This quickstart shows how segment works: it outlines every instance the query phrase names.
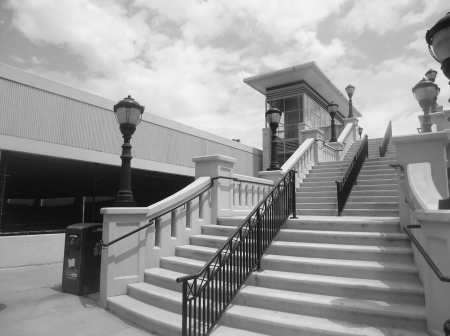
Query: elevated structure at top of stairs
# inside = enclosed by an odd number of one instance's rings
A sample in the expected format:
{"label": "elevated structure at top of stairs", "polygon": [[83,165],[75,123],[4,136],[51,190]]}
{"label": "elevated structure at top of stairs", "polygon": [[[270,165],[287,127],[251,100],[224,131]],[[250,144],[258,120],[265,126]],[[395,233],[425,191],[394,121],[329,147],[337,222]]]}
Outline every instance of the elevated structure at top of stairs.
{"label": "elevated structure at top of stairs", "polygon": [[[278,107],[283,113],[281,122],[277,132],[279,162],[284,163],[306,137],[302,132],[312,129],[318,129],[323,133],[319,136],[324,140],[329,140],[331,136],[330,127],[330,116],[327,110],[327,106],[332,100],[340,106],[336,116],[336,133],[337,137],[343,131],[349,111],[349,101],[318,66],[315,62],[310,62],[299,65],[251,77],[244,79],[244,82],[265,96],[266,110],[271,106]],[[267,125],[263,130],[263,149],[264,153],[263,166],[268,168],[270,145],[270,132]],[[363,115],[353,106],[353,116],[357,118]],[[356,122],[352,118],[351,122]]]}

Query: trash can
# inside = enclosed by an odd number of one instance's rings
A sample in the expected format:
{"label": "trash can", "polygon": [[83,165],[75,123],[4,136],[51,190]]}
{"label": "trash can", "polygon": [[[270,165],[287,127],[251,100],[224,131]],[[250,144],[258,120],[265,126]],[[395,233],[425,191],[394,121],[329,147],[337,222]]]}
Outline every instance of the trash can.
{"label": "trash can", "polygon": [[103,224],[99,223],[81,223],[68,226],[66,230],[63,266],[62,287],[62,291],[80,296],[85,295],[99,291],[100,285],[101,249],[96,248],[96,244],[102,239],[102,230]]}

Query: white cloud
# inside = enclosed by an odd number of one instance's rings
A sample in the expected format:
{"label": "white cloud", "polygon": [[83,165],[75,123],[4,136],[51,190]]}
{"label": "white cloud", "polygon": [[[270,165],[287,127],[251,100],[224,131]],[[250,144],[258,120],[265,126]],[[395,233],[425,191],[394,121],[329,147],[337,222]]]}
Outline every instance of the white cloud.
{"label": "white cloud", "polygon": [[[376,1],[356,1],[348,14],[341,12],[348,0],[308,1],[289,1],[265,0],[263,6],[260,0],[199,1],[195,0],[137,0],[130,2],[93,0],[68,0],[56,2],[49,0],[9,0],[9,6],[14,10],[13,23],[22,34],[36,44],[51,44],[60,46],[82,61],[88,70],[82,74],[71,71],[69,59],[66,71],[55,71],[42,57],[35,59],[29,71],[117,101],[130,94],[146,107],[146,111],[229,138],[239,138],[246,144],[261,147],[261,129],[264,124],[264,97],[243,83],[243,78],[267,71],[311,61],[315,61],[342,90],[350,83],[356,85],[355,104],[364,115],[361,125],[375,136],[381,136],[389,119],[398,120],[399,125],[394,124],[394,133],[398,130],[415,130],[419,109],[409,89],[421,78],[432,60],[426,56],[416,58],[403,55],[375,64],[370,64],[371,55],[356,48],[353,39],[338,31],[325,43],[318,38],[317,26],[332,17],[344,31],[359,31],[370,29],[385,34],[428,18],[438,10],[439,0],[433,0],[426,6],[420,0]],[[359,66],[363,57],[367,67]],[[417,48],[414,41],[407,48]],[[419,27],[415,27],[419,39]]]}
{"label": "white cloud", "polygon": [[353,32],[359,34],[368,29],[376,32],[382,35],[386,33],[403,29],[408,26],[420,23],[435,14],[442,12],[442,8],[446,8],[448,4],[448,0],[379,0],[375,1],[354,1],[353,6],[346,16],[340,20],[340,25],[341,29]]}

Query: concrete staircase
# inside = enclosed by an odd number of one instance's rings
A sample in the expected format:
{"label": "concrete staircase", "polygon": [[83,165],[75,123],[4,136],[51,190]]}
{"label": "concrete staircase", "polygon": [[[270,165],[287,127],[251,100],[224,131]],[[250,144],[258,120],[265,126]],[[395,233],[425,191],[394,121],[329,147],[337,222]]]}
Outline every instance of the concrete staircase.
{"label": "concrete staircase", "polygon": [[[348,216],[398,216],[398,188],[396,171],[388,165],[395,163],[395,146],[389,144],[386,156],[381,158],[379,154],[379,149],[382,139],[369,139],[369,156],[364,163],[357,180],[357,184],[353,188],[341,215]],[[313,167],[301,184],[297,192],[297,214],[304,215],[333,216],[337,215],[337,189],[335,181],[340,180],[348,166],[349,162],[354,156],[361,143],[360,139],[354,143],[346,155],[344,161],[334,162],[324,162]]]}
{"label": "concrete staircase", "polygon": [[[408,237],[400,232],[398,216],[381,217],[380,211],[375,211],[375,216],[361,216],[379,208],[369,208],[364,207],[348,209],[352,216],[301,216],[297,219],[289,219],[262,259],[262,271],[253,273],[224,314],[211,335],[232,335],[253,336],[262,335],[285,336],[359,335],[374,336],[422,336],[427,335],[424,292],[418,276],[418,270],[413,262],[413,252]],[[175,279],[184,275],[196,273],[243,221],[244,217],[220,218],[219,225],[203,225],[201,235],[191,236],[190,245],[177,247],[175,256],[161,258],[160,267],[145,270],[145,282],[128,285],[128,295],[109,298],[109,309],[119,316],[153,333],[163,336],[181,335],[181,284],[177,284]],[[359,183],[370,179],[359,179],[358,188],[352,191],[350,203],[375,203],[380,199],[395,203],[397,195],[396,184],[382,172],[379,179],[390,183],[370,184]],[[304,193],[301,187],[298,193],[298,205],[330,203],[336,188],[332,179],[332,189],[318,190],[319,186]],[[366,163],[364,169],[370,177],[373,170],[380,172],[390,159],[376,158]],[[340,163],[315,166],[326,171],[314,173],[329,175],[334,168],[343,169]],[[309,203],[302,203],[302,197],[308,197]],[[399,211],[392,206],[390,210]]]}

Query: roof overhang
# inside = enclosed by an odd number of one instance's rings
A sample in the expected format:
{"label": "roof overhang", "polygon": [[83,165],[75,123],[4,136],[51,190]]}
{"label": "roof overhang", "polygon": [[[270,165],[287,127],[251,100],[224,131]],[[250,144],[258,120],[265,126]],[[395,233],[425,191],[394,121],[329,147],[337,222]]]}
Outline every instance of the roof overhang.
{"label": "roof overhang", "polygon": [[[272,88],[283,86],[290,83],[297,83],[301,81],[305,82],[328,103],[332,101],[339,105],[339,111],[344,117],[348,117],[349,107],[349,101],[346,97],[336,86],[324,72],[319,68],[315,62],[309,62],[303,64],[251,77],[244,79],[244,82],[256,90],[264,95]],[[356,117],[362,117],[362,115],[353,105],[353,115]]]}

